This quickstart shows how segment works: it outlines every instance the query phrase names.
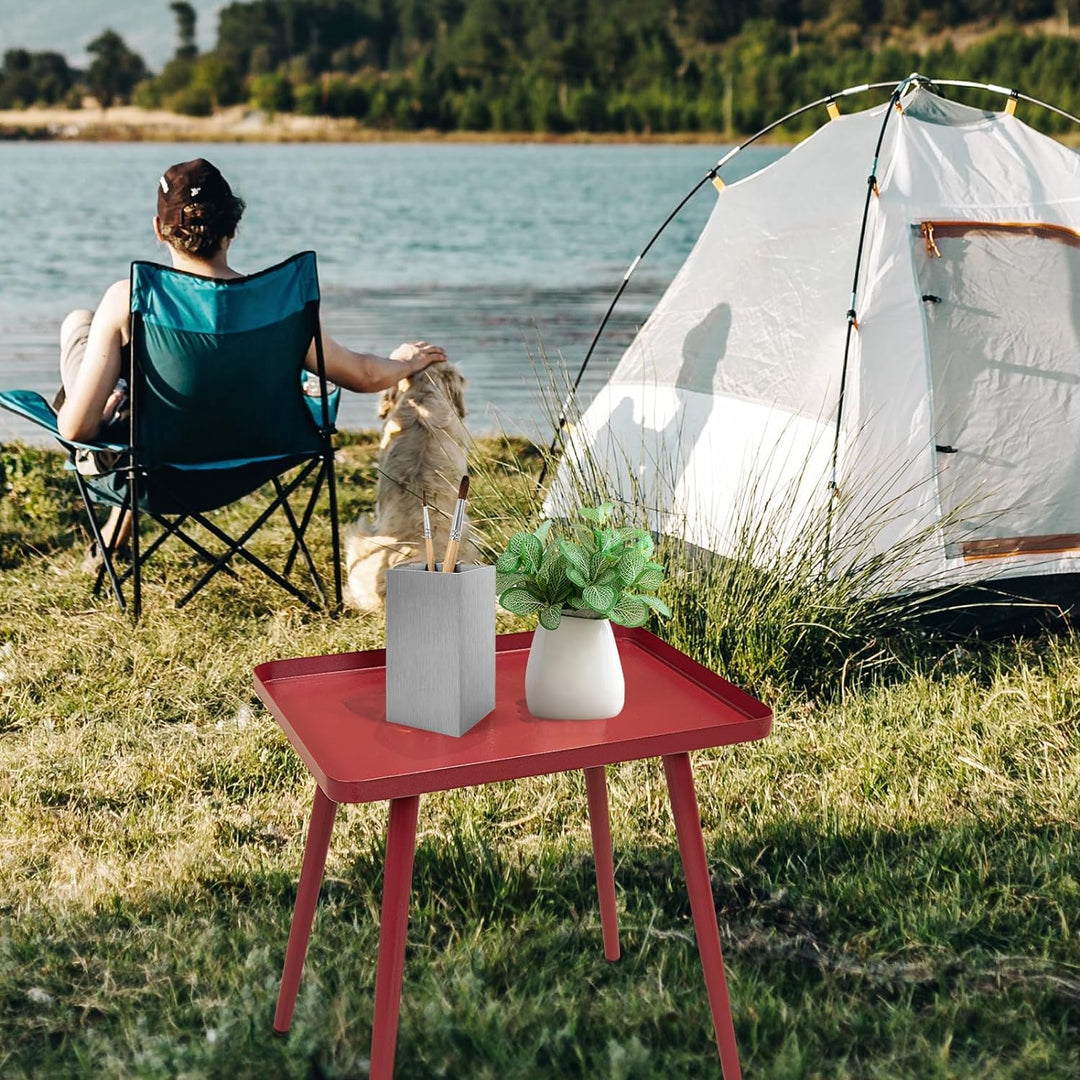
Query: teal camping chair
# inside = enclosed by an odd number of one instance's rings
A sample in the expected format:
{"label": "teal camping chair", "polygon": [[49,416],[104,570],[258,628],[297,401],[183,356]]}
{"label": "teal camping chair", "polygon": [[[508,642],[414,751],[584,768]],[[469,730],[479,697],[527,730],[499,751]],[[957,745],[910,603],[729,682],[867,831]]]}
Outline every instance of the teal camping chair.
{"label": "teal camping chair", "polygon": [[[94,592],[100,591],[106,573],[121,608],[126,608],[123,587],[131,578],[133,615],[140,616],[142,567],[171,535],[184,542],[209,565],[176,605],[184,606],[219,570],[232,574],[231,561],[238,555],[309,607],[317,608],[315,598],[288,579],[299,557],[306,565],[319,603],[326,605],[325,591],[304,537],[324,483],[327,487],[333,547],[335,606],[341,605],[341,570],[332,438],[338,393],[328,395],[319,328],[319,293],[315,254],[307,251],[259,273],[231,280],[211,279],[141,261],[131,266],[131,338],[130,443],[79,444],[60,438],[54,412],[41,395],[27,391],[0,392],[0,404],[47,428],[73,456],[80,450],[109,453],[116,462],[96,476],[75,475],[103,561]],[[94,510],[95,502],[133,511],[131,566],[119,574],[112,553],[105,548]],[[274,569],[245,545],[279,508],[291,527],[292,543],[281,570]],[[231,537],[207,514],[270,484],[271,502],[239,536]],[[304,359],[314,339],[318,364],[318,397],[303,393]],[[140,544],[140,520],[147,515],[162,529],[144,549]],[[192,523],[204,528],[223,548],[215,554],[187,531]],[[288,499],[308,481],[310,492],[299,519]]]}

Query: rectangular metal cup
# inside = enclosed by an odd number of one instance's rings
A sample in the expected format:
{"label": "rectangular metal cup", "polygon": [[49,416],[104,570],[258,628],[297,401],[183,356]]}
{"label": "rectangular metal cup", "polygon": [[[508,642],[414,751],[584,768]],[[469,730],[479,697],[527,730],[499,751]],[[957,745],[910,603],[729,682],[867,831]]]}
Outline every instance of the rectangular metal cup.
{"label": "rectangular metal cup", "polygon": [[423,563],[405,563],[389,568],[386,575],[386,717],[389,722],[455,736],[461,736],[495,708],[495,567],[460,563],[455,573],[429,572]]}

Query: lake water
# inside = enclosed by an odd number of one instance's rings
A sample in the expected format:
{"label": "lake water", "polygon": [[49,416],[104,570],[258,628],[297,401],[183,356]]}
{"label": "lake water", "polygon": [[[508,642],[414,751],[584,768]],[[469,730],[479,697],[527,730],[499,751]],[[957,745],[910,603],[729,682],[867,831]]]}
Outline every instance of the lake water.
{"label": "lake water", "polygon": [[[133,258],[168,262],[151,229],[157,179],[167,164],[205,154],[215,161],[249,206],[229,260],[241,272],[252,272],[305,248],[318,252],[325,326],[334,337],[355,349],[385,354],[402,341],[424,339],[443,345],[468,379],[469,427],[477,433],[499,430],[550,439],[537,391],[546,363],[576,372],[626,269],[670,211],[724,153],[722,146],[465,145],[461,144],[243,145],[8,143],[0,144],[0,389],[30,388],[51,396],[58,384],[56,335],[61,318],[74,307],[92,307]],[[690,250],[714,202],[715,191],[707,184],[671,224],[635,273],[581,383],[585,401],[602,383]],[[373,395],[345,395],[338,426],[363,429],[377,425]],[[781,150],[750,148],[724,168],[728,182],[777,158]],[[0,440],[41,441],[38,429],[0,410]]]}

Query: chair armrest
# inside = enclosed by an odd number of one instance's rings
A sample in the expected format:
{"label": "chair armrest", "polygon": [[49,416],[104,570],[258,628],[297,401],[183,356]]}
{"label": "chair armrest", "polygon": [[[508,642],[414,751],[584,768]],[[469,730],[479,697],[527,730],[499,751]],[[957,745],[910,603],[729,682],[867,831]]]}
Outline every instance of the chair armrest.
{"label": "chair armrest", "polygon": [[128,449],[127,445],[113,442],[83,442],[68,440],[60,435],[57,425],[57,416],[51,406],[42,395],[34,391],[24,390],[0,391],[0,406],[32,422],[45,429],[65,447],[98,451],[103,450],[115,452],[122,452]]}

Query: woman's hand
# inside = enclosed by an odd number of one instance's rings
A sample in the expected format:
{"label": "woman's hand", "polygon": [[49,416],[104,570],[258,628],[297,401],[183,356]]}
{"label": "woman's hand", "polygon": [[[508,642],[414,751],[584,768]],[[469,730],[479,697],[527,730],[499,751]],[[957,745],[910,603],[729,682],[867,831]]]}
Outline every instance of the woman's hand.
{"label": "woman's hand", "polygon": [[446,362],[447,358],[445,349],[422,341],[413,343],[403,343],[390,354],[390,359],[403,363],[407,368],[407,375],[411,376],[421,371],[432,364]]}
{"label": "woman's hand", "polygon": [[107,399],[102,414],[101,423],[102,427],[106,427],[116,419],[118,413],[127,400],[126,381],[122,379]]}

